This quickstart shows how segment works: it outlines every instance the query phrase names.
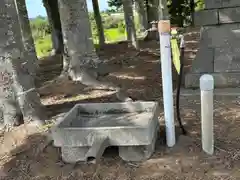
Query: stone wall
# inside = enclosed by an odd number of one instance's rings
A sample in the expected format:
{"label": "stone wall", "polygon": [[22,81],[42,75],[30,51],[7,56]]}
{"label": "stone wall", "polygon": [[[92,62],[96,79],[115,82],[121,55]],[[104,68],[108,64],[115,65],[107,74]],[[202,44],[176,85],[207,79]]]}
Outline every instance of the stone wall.
{"label": "stone wall", "polygon": [[240,0],[205,0],[206,9],[195,13],[195,20],[196,26],[201,26],[201,34],[199,48],[195,60],[193,61],[192,68],[190,73],[186,75],[185,84],[186,87],[197,87],[199,83],[199,78],[202,74],[206,73],[213,74],[215,78],[216,83],[216,87],[235,87],[240,85],[240,18]]}

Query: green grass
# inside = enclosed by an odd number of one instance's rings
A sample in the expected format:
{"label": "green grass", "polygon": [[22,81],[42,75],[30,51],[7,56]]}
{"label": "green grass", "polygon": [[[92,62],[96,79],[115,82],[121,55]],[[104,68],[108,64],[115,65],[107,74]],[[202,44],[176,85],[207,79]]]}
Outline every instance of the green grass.
{"label": "green grass", "polygon": [[114,28],[110,29],[106,29],[105,32],[105,38],[107,42],[113,42],[122,40],[126,39],[126,34],[125,32],[121,32],[118,28]]}
{"label": "green grass", "polygon": [[50,51],[51,53],[52,45],[51,37],[52,36],[48,35],[47,36],[35,39],[34,38],[35,46],[38,58],[39,57],[43,57],[49,55]]}
{"label": "green grass", "polygon": [[[40,57],[48,56],[51,51],[52,47],[51,35],[48,34],[47,36],[43,37],[37,37],[34,39],[36,51],[37,52],[37,56]],[[105,32],[105,36],[106,42],[112,42],[124,40],[126,39],[126,34],[125,32],[121,32],[118,28],[114,28],[110,29],[106,29]],[[94,43],[97,44],[98,44],[98,41],[96,37],[94,39]]]}

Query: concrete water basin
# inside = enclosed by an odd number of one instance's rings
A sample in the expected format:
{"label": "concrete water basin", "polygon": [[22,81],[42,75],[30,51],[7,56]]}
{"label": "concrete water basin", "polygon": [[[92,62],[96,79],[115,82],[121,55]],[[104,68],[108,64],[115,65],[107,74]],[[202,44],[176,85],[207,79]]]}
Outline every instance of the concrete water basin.
{"label": "concrete water basin", "polygon": [[[144,153],[146,153],[143,147],[154,146],[159,125],[158,121],[159,111],[158,102],[149,102],[139,101],[137,102],[105,103],[94,103],[76,104],[52,129],[52,134],[54,141],[54,145],[62,148],[62,153],[63,159],[68,162],[84,161],[89,159],[89,154],[91,154],[91,159],[100,158],[95,156],[101,156],[107,146],[119,146],[119,154],[123,159],[129,160],[129,158],[124,158],[125,154],[126,154],[125,149],[129,152],[134,148],[134,154],[141,149]],[[138,158],[135,157],[131,160],[140,160],[144,157]],[[151,155],[153,150],[152,149],[150,153]]]}

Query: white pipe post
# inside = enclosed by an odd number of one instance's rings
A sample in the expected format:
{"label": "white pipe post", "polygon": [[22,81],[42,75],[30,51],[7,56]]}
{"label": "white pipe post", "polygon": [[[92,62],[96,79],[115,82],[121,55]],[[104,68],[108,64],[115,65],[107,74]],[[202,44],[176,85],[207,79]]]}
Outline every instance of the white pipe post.
{"label": "white pipe post", "polygon": [[210,155],[212,155],[214,152],[214,139],[213,120],[213,95],[214,83],[214,79],[212,75],[205,74],[200,77],[200,81],[201,99],[201,120],[202,140],[202,147],[203,151]]}
{"label": "white pipe post", "polygon": [[174,112],[173,104],[173,100],[172,75],[172,67],[171,52],[170,37],[171,39],[170,32],[170,21],[168,20],[160,20],[158,24],[158,28],[160,39],[160,45],[161,61],[162,81],[163,94],[164,108],[164,116],[165,120],[166,132],[167,146],[172,148],[175,144],[176,140],[175,133]]}

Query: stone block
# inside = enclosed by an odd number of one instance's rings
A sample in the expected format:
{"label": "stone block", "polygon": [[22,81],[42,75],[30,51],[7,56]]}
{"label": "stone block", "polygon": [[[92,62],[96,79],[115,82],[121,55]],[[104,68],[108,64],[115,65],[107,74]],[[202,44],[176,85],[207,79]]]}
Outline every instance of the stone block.
{"label": "stone block", "polygon": [[[230,73],[226,73],[222,72],[224,73],[210,73],[214,78],[214,83],[216,88],[222,88],[239,87],[240,85],[240,72]],[[185,88],[199,88],[199,80],[202,74],[200,73],[190,73],[185,76]]]}
{"label": "stone block", "polygon": [[235,23],[233,24],[223,24],[219,26],[205,26],[201,28],[201,41],[200,43],[205,45],[206,46],[215,48],[216,47],[226,47],[233,46],[233,47],[239,44],[240,38],[240,23]]}
{"label": "stone block", "polygon": [[205,0],[205,9],[211,9],[220,8],[222,4],[222,1],[221,3],[222,0]]}
{"label": "stone block", "polygon": [[[214,91],[214,96],[229,96],[238,97],[236,96],[240,97],[240,88],[220,88],[212,90]],[[191,96],[200,97],[200,90],[199,88],[195,89],[189,89],[181,88],[181,97],[189,97]],[[176,89],[173,93],[173,96],[176,96]]]}
{"label": "stone block", "polygon": [[[236,48],[231,47],[215,48],[214,61],[214,72],[240,72],[240,46],[238,49],[236,45]],[[240,80],[240,77],[239,78]]]}
{"label": "stone block", "polygon": [[212,9],[214,10],[206,10],[198,11],[194,13],[194,20],[195,26],[199,26],[214,25],[218,24],[218,10],[216,9]]}
{"label": "stone block", "polygon": [[240,7],[235,7],[233,8],[229,8],[219,9],[219,22],[220,24],[227,23],[233,23],[240,22]]}
{"label": "stone block", "polygon": [[233,7],[240,6],[240,1],[238,0],[221,0],[221,6],[222,8],[229,7]]}
{"label": "stone block", "polygon": [[104,136],[109,138],[109,146],[123,146],[146,145],[150,144],[153,138],[155,131],[155,127],[159,125],[158,120],[159,111],[157,102],[147,102],[139,101],[137,102],[111,103],[96,103],[78,104],[63,118],[52,128],[52,134],[55,146],[67,146],[71,147],[92,146],[96,138],[100,136]]}
{"label": "stone block", "polygon": [[196,57],[193,61],[192,66],[192,72],[195,73],[200,73],[213,72],[214,68],[213,61],[214,63],[214,49],[205,45],[206,44],[200,43],[200,46],[198,51],[196,55]]}
{"label": "stone block", "polygon": [[156,130],[154,136],[153,140],[152,140],[151,144],[142,146],[120,146],[119,149],[119,156],[125,161],[143,161],[149,159],[151,157],[155,150],[155,146],[156,142],[159,132],[160,131]]}
{"label": "stone block", "polygon": [[225,7],[233,7],[240,6],[240,1],[238,0],[205,0],[205,8],[208,9],[224,8]]}
{"label": "stone block", "polygon": [[[240,88],[233,87],[235,88],[216,88],[213,90],[214,94],[214,100],[219,101],[232,100],[236,100],[240,98]],[[181,93],[180,100],[183,105],[184,103],[189,104],[190,107],[192,105],[188,103],[190,102],[188,101],[192,101],[196,102],[196,100],[200,102],[201,100],[201,93],[200,88],[188,89],[183,88],[181,89]],[[175,97],[176,92],[174,92],[173,94]],[[197,107],[200,108],[200,107],[201,106]]]}

